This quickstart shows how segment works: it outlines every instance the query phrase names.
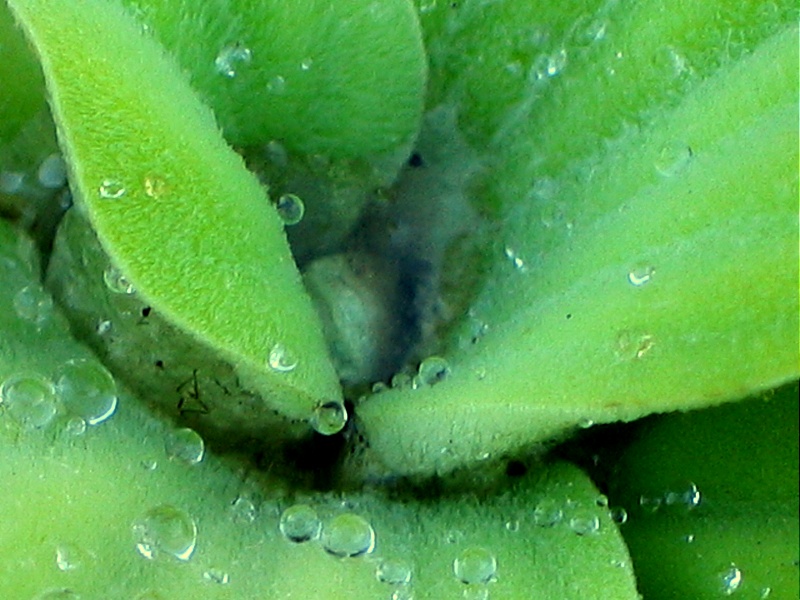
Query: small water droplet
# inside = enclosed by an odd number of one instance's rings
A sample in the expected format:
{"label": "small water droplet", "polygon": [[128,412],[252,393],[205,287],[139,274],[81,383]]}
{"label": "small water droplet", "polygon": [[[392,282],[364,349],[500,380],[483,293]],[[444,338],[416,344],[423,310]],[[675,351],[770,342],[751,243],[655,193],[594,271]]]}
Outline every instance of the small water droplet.
{"label": "small water droplet", "polygon": [[456,578],[463,583],[468,584],[477,584],[486,583],[492,580],[495,576],[497,568],[497,562],[495,557],[491,552],[484,548],[480,547],[469,547],[462,551],[453,562],[453,571]]}
{"label": "small water droplet", "polygon": [[687,167],[693,157],[693,153],[690,147],[684,142],[670,142],[661,148],[655,161],[654,166],[657,172],[665,177],[672,177],[678,174]]}
{"label": "small water droplet", "polygon": [[252,501],[246,497],[242,496],[238,496],[231,504],[230,508],[232,520],[237,523],[246,524],[250,524],[255,521],[257,514],[256,508]]}
{"label": "small water droplet", "polygon": [[485,584],[477,583],[475,584],[470,584],[465,587],[462,595],[465,600],[487,600],[490,596],[489,587]]}
{"label": "small water droplet", "polygon": [[606,37],[608,26],[608,22],[601,19],[594,21],[588,25],[585,31],[585,36],[588,41],[593,42],[601,41]]}
{"label": "small water droplet", "polygon": [[447,360],[439,356],[430,356],[422,361],[418,369],[418,380],[421,385],[433,385],[442,381],[450,374],[450,368]]}
{"label": "small water droplet", "polygon": [[517,253],[512,247],[506,246],[504,250],[505,257],[510,261],[514,268],[521,272],[526,272],[527,268],[524,261]]}
{"label": "small water droplet", "polygon": [[609,501],[608,497],[604,494],[599,494],[595,499],[595,504],[599,507],[607,507],[609,502]]}
{"label": "small water droplet", "polygon": [[354,557],[370,553],[375,549],[375,533],[370,523],[363,518],[353,513],[345,513],[335,517],[325,525],[322,537],[322,543],[325,550],[332,555],[340,557]]}
{"label": "small water droplet", "polygon": [[112,327],[112,323],[110,320],[105,319],[98,321],[96,328],[96,333],[101,336],[105,335],[111,331]]}
{"label": "small water droplet", "polygon": [[685,534],[687,535],[683,536],[683,540],[687,543],[693,543],[695,540],[695,535],[693,534]]}
{"label": "small water droplet", "polygon": [[628,518],[628,514],[625,508],[621,507],[613,507],[609,509],[609,511],[611,517],[614,522],[621,525],[627,522]]}
{"label": "small water droplet", "polygon": [[284,145],[279,140],[272,140],[265,145],[264,156],[269,162],[275,166],[283,168],[287,166],[289,158],[288,153]]}
{"label": "small water droplet", "polygon": [[280,196],[276,203],[276,209],[284,224],[288,226],[295,225],[301,221],[304,215],[305,209],[304,203],[300,197],[294,194],[286,194]]}
{"label": "small water droplet", "polygon": [[630,270],[627,277],[630,284],[636,287],[641,287],[650,282],[655,272],[655,268],[651,265],[645,265],[643,266],[638,266]]}
{"label": "small water droplet", "polygon": [[114,414],[118,402],[116,384],[112,376],[105,367],[94,361],[86,359],[73,359],[62,365],[57,373],[56,388],[61,399],[70,414],[83,418],[88,425],[92,426],[104,422]]}
{"label": "small water droplet", "polygon": [[211,568],[205,571],[204,571],[202,576],[204,581],[221,585],[226,585],[230,582],[229,574],[225,571],[221,569],[215,568]]}
{"label": "small water droplet", "polygon": [[298,359],[286,348],[280,343],[276,343],[272,348],[269,353],[267,362],[270,368],[277,372],[286,373],[293,371],[297,367]]}
{"label": "small water droplet", "polygon": [[50,189],[58,189],[66,184],[67,176],[67,170],[65,162],[60,154],[55,153],[46,157],[39,166],[37,173],[37,179],[42,187]]}
{"label": "small water droplet", "polygon": [[65,426],[64,430],[67,435],[74,436],[80,436],[85,433],[87,428],[87,424],[85,420],[80,417],[76,416],[69,418]]}
{"label": "small water droplet", "polygon": [[30,428],[42,428],[49,424],[58,412],[57,399],[54,387],[50,381],[38,375],[16,375],[6,379],[0,387],[0,404],[5,405],[8,412],[12,417],[24,426]]}
{"label": "small water droplet", "polygon": [[101,198],[106,199],[121,199],[126,193],[126,188],[120,181],[113,179],[103,179],[98,189],[98,192]]}
{"label": "small water droplet", "polygon": [[520,527],[520,521],[517,519],[507,520],[504,526],[507,531],[514,533],[519,531]]}
{"label": "small water droplet", "polygon": [[240,42],[225,45],[219,52],[214,61],[215,68],[218,73],[228,78],[234,78],[237,74],[238,70],[250,63],[252,59],[252,54],[251,50]]}
{"label": "small water droplet", "polygon": [[403,372],[399,372],[392,376],[390,383],[392,389],[404,389],[412,387],[412,377],[410,374]]}
{"label": "small water droplet", "polygon": [[616,353],[618,357],[623,360],[627,360],[640,359],[648,353],[652,348],[655,342],[653,336],[649,334],[637,333],[626,330],[621,332],[617,337],[616,344]]}
{"label": "small water droplet", "polygon": [[53,312],[53,301],[50,295],[45,292],[39,284],[31,284],[23,287],[16,293],[13,299],[13,305],[15,312],[20,318],[33,323],[40,327],[49,320]]}
{"label": "small water droplet", "polygon": [[562,48],[547,57],[547,63],[545,72],[548,77],[553,77],[561,73],[567,67],[568,58],[566,49]]}
{"label": "small water droplet", "polygon": [[569,528],[576,534],[582,536],[590,535],[598,533],[601,525],[598,516],[588,511],[581,511],[580,513],[571,517],[569,521]]}
{"label": "small water droplet", "polygon": [[765,600],[769,598],[770,597],[772,592],[772,588],[768,586],[766,586],[761,589],[759,597],[761,600]]}
{"label": "small water droplet", "polygon": [[190,428],[180,428],[170,432],[167,436],[165,443],[165,449],[168,456],[172,459],[178,460],[189,465],[195,465],[201,462],[204,458],[205,446],[204,441],[198,433]]}
{"label": "small water droplet", "polygon": [[643,511],[649,513],[654,513],[659,510],[662,504],[662,498],[654,496],[641,495],[639,499],[639,504]]}
{"label": "small water droplet", "polygon": [[589,418],[585,417],[578,420],[578,426],[583,429],[587,429],[593,427],[595,423],[594,420],[593,420]]}
{"label": "small water droplet", "polygon": [[315,431],[323,435],[332,435],[337,433],[342,430],[347,421],[348,417],[345,406],[340,401],[330,401],[318,405],[315,409],[311,419],[311,425]]}
{"label": "small water droplet", "polygon": [[136,291],[132,283],[122,274],[120,270],[113,266],[108,266],[103,273],[103,279],[106,286],[111,292],[119,294],[130,295],[134,294]]}
{"label": "small water droplet", "polygon": [[533,512],[534,523],[541,527],[551,527],[561,522],[563,515],[563,510],[559,502],[553,499],[545,498],[538,502]]}
{"label": "small water droplet", "polygon": [[721,588],[724,595],[732,595],[740,588],[743,579],[743,575],[740,569],[735,564],[731,564],[728,568],[722,571],[719,575],[721,582]]}
{"label": "small water droplet", "polygon": [[149,175],[144,178],[143,185],[144,191],[146,196],[153,199],[158,199],[165,194],[167,186],[163,178],[155,175]]}
{"label": "small water droplet", "polygon": [[317,513],[311,506],[304,504],[296,504],[284,510],[280,518],[279,525],[279,529],[285,538],[295,543],[301,543],[317,539],[320,534],[322,526]]}
{"label": "small water droplet", "polygon": [[284,77],[280,75],[276,75],[270,79],[266,86],[267,92],[273,94],[278,95],[282,95],[286,90],[286,81]]}
{"label": "small water droplet", "polygon": [[195,521],[186,513],[170,505],[162,505],[147,511],[134,521],[132,528],[136,550],[144,557],[151,560],[158,558],[160,554],[166,554],[182,561],[189,561],[195,549],[197,537],[197,529]]}
{"label": "small water droplet", "polygon": [[301,70],[305,71],[309,71],[312,67],[314,62],[312,58],[308,57],[304,59],[303,59],[300,64]]}
{"label": "small water droplet", "polygon": [[407,562],[401,559],[384,559],[379,564],[376,570],[376,578],[380,581],[388,584],[397,585],[406,585],[410,583],[412,576],[412,568]]}
{"label": "small water droplet", "polygon": [[75,546],[67,544],[62,544],[57,547],[55,553],[56,565],[59,570],[63,572],[73,571],[81,567],[84,561],[83,552]]}

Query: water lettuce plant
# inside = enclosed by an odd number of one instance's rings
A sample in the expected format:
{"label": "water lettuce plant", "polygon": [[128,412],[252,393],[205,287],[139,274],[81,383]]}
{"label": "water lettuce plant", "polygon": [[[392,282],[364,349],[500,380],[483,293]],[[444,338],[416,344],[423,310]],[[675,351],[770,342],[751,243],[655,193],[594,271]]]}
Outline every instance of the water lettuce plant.
{"label": "water lettuce plant", "polygon": [[[0,590],[9,598],[127,597],[505,598],[797,597],[797,400],[798,354],[797,167],[797,10],[791,3],[571,2],[561,5],[499,1],[425,2],[210,2],[7,0],[0,9],[0,211],[8,219],[0,222],[0,448],[3,452]],[[606,429],[592,426],[710,406],[765,393],[776,396]],[[577,448],[597,458],[581,469],[562,460]],[[762,527],[759,553],[744,548]],[[612,435],[634,440],[614,453]]]}

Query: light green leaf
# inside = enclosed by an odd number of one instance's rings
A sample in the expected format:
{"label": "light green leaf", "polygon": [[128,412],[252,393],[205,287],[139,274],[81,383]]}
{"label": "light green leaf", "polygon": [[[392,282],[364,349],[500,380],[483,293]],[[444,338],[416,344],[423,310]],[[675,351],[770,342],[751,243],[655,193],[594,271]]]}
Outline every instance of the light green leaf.
{"label": "light green leaf", "polygon": [[[265,403],[262,418],[275,409],[294,419],[311,419],[316,407],[331,402],[340,407],[338,383],[327,356],[318,322],[291,258],[277,213],[270,207],[258,181],[245,170],[241,160],[221,139],[210,111],[198,101],[178,68],[121,8],[101,0],[54,5],[36,0],[21,0],[10,3],[40,56],[63,151],[70,167],[72,190],[115,267],[122,271],[143,298],[170,323],[234,365],[245,389],[257,391]],[[291,366],[281,362],[277,367],[276,353],[292,356]]]}

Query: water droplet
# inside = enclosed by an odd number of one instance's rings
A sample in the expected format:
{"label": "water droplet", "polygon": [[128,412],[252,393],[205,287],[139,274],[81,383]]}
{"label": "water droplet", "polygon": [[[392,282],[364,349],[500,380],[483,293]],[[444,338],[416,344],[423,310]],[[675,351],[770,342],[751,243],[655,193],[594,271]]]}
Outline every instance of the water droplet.
{"label": "water droplet", "polygon": [[563,516],[563,511],[559,502],[553,499],[545,498],[538,502],[534,510],[533,515],[534,523],[541,527],[551,527],[562,521]]}
{"label": "water droplet", "polygon": [[635,333],[631,331],[625,330],[618,335],[616,342],[616,354],[620,359],[625,360],[639,359],[646,355],[652,348],[655,342],[653,336],[649,334]]}
{"label": "water droplet", "polygon": [[284,145],[279,140],[272,140],[265,145],[264,155],[267,160],[275,166],[283,168],[287,166],[289,158],[288,153]]}
{"label": "water droplet", "polygon": [[332,435],[337,433],[342,430],[347,421],[348,417],[346,409],[342,403],[338,401],[330,401],[318,405],[315,409],[311,419],[311,425],[315,431],[323,435]]}
{"label": "water droplet", "polygon": [[421,385],[433,385],[442,381],[450,374],[450,368],[447,360],[439,356],[430,356],[422,361],[418,369],[418,380]]}
{"label": "water droplet", "polygon": [[85,420],[87,425],[96,425],[108,419],[114,414],[118,402],[116,384],[112,376],[105,367],[94,361],[86,359],[73,359],[61,366],[57,374],[56,387],[58,393],[68,412]]}
{"label": "water droplet", "polygon": [[313,65],[313,59],[309,57],[308,57],[304,59],[303,59],[300,64],[301,70],[305,71],[309,71]]}
{"label": "water droplet", "polygon": [[296,504],[284,510],[280,518],[279,524],[279,528],[282,534],[289,540],[296,543],[301,543],[313,540],[318,538],[320,534],[322,526],[316,511],[311,506],[304,504]]}
{"label": "water droplet", "polygon": [[487,600],[490,596],[489,587],[485,584],[468,584],[463,591],[463,598],[466,600]]}
{"label": "water droplet", "polygon": [[578,426],[583,429],[587,429],[592,427],[595,423],[592,419],[585,417],[578,420]]}
{"label": "water droplet", "polygon": [[486,583],[492,580],[495,576],[497,568],[497,562],[495,556],[485,548],[479,547],[469,547],[462,551],[453,563],[453,571],[456,578],[466,584],[475,584]]}
{"label": "water droplet", "polygon": [[403,372],[399,372],[392,376],[390,383],[392,389],[403,389],[408,388],[412,386],[412,378],[410,374]]}
{"label": "water droplet", "polygon": [[113,179],[104,179],[99,186],[98,191],[101,198],[106,199],[120,199],[125,195],[126,189],[120,181]]}
{"label": "water droplet", "polygon": [[215,58],[214,65],[217,72],[228,78],[234,78],[240,68],[249,64],[252,59],[252,54],[251,50],[239,42],[225,45]]}
{"label": "water droplet", "polygon": [[695,539],[695,535],[693,534],[688,534],[684,536],[683,535],[683,540],[687,543],[694,543]]}
{"label": "water droplet", "polygon": [[572,531],[578,535],[582,536],[596,534],[600,529],[600,521],[598,516],[588,511],[582,511],[582,512],[571,517],[569,521],[569,526]]}
{"label": "water droplet", "polygon": [[609,511],[611,517],[614,522],[621,525],[627,522],[628,518],[628,514],[625,508],[621,507],[613,507],[609,509]]}
{"label": "water droplet", "polygon": [[693,156],[692,149],[684,142],[672,142],[662,147],[655,161],[654,166],[657,172],[665,177],[672,177],[680,173],[690,162]]}
{"label": "water droplet", "polygon": [[606,37],[608,26],[608,21],[602,20],[596,20],[588,25],[585,31],[585,36],[588,41],[592,42],[601,41]]}
{"label": "water droplet", "polygon": [[562,48],[547,57],[547,63],[545,72],[548,77],[553,77],[561,73],[567,65],[568,59],[566,49]]}
{"label": "water droplet", "polygon": [[105,335],[111,331],[112,327],[112,321],[106,319],[98,321],[96,328],[96,333],[101,336]]}
{"label": "water droplet", "polygon": [[604,494],[599,494],[595,499],[595,504],[599,507],[607,507],[609,502],[609,501],[608,497]]}
{"label": "water droplet", "polygon": [[67,170],[65,162],[60,154],[54,153],[45,158],[39,166],[37,173],[37,178],[41,186],[50,189],[58,189],[66,184],[67,174]]}
{"label": "water droplet", "polygon": [[379,564],[376,570],[376,578],[380,581],[388,584],[397,585],[406,585],[410,583],[412,576],[412,568],[407,562],[401,559],[384,559]]}
{"label": "water droplet", "polygon": [[759,597],[761,600],[765,600],[770,597],[772,592],[772,588],[768,586],[766,586],[761,589]]}
{"label": "water droplet", "polygon": [[211,568],[205,571],[204,571],[202,576],[204,581],[221,585],[225,585],[229,583],[230,579],[228,573],[221,569],[215,568]]}
{"label": "water droplet", "polygon": [[375,545],[375,533],[370,523],[363,518],[353,513],[346,513],[337,516],[327,523],[322,534],[322,540],[323,546],[328,553],[340,557],[354,557],[373,552]]}
{"label": "water droplet", "polygon": [[231,504],[230,508],[232,520],[237,523],[245,524],[249,524],[254,522],[256,518],[257,512],[256,508],[252,501],[246,497],[242,496],[238,496]]}
{"label": "water droplet", "polygon": [[63,572],[73,571],[81,567],[84,561],[83,552],[77,547],[67,544],[57,546],[55,554],[56,565],[59,570]]}
{"label": "water droplet", "polygon": [[16,313],[20,318],[33,323],[40,327],[49,320],[53,312],[53,301],[50,295],[45,292],[39,284],[30,284],[20,289],[15,295],[13,299],[13,306]]}
{"label": "water droplet", "polygon": [[514,533],[519,531],[520,527],[520,521],[517,519],[513,519],[505,522],[505,529],[510,532]]}
{"label": "water droplet", "polygon": [[180,428],[170,432],[167,436],[165,443],[165,449],[167,454],[171,459],[175,459],[190,465],[195,465],[199,463],[203,460],[205,448],[204,442],[202,438],[197,432],[190,428]]}
{"label": "water droplet", "polygon": [[18,375],[7,378],[0,387],[0,404],[5,405],[10,415],[25,427],[34,428],[40,428],[50,424],[57,412],[57,400],[54,387],[50,381],[37,375]]}
{"label": "water droplet", "polygon": [[267,92],[273,94],[278,95],[282,95],[286,90],[286,81],[284,77],[280,75],[276,75],[270,79],[266,86]]}
{"label": "water droplet", "polygon": [[151,560],[157,558],[163,553],[182,561],[189,561],[196,547],[197,529],[195,521],[186,513],[170,505],[162,505],[149,510],[142,515],[132,524],[132,528],[136,549],[143,557]]}
{"label": "water droplet", "polygon": [[628,280],[630,284],[636,287],[641,287],[650,282],[655,272],[655,268],[650,265],[645,265],[636,267],[630,270],[628,274]]}
{"label": "water droplet", "polygon": [[733,595],[740,587],[742,583],[743,575],[740,569],[735,564],[731,564],[730,567],[721,572],[719,575],[721,582],[721,588],[724,595]]}
{"label": "water droplet", "polygon": [[504,249],[504,253],[507,259],[510,261],[514,268],[521,272],[527,271],[527,269],[524,261],[517,253],[512,247],[506,246]]}
{"label": "water droplet", "polygon": [[11,195],[19,193],[23,188],[25,177],[24,173],[12,171],[2,171],[0,174],[0,192]]}
{"label": "water droplet", "polygon": [[655,513],[661,507],[662,501],[660,497],[641,495],[639,499],[639,504],[643,511],[649,513]]}
{"label": "water droplet", "polygon": [[130,295],[134,294],[136,292],[135,288],[129,280],[122,274],[120,270],[113,266],[108,266],[103,273],[103,279],[106,286],[111,292],[119,294]]}
{"label": "water droplet", "polygon": [[294,194],[282,194],[278,199],[276,203],[276,208],[279,215],[285,225],[289,226],[294,225],[300,222],[304,216],[305,208],[304,204],[301,198]]}
{"label": "water droplet", "polygon": [[298,362],[297,358],[286,348],[280,343],[276,343],[269,352],[268,359],[268,364],[271,369],[278,372],[285,373],[293,371],[297,366]]}
{"label": "water droplet", "polygon": [[167,185],[163,178],[153,175],[149,175],[144,178],[143,185],[144,191],[146,196],[153,199],[159,199],[166,191]]}
{"label": "water droplet", "polygon": [[76,437],[85,434],[87,427],[87,423],[83,418],[75,416],[68,419],[64,427],[64,430],[67,435]]}

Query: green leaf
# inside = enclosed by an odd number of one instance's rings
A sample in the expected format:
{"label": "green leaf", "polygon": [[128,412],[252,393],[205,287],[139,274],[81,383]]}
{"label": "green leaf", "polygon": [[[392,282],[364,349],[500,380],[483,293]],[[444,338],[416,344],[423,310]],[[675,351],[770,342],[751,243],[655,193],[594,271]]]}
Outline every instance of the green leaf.
{"label": "green leaf", "polygon": [[[99,0],[53,6],[38,0],[23,0],[10,3],[41,58],[61,145],[70,168],[73,193],[112,262],[154,309],[180,330],[234,365],[244,387],[259,392],[265,403],[261,416],[268,420],[271,407],[294,419],[311,419],[316,408],[328,402],[340,405],[338,382],[326,354],[318,320],[305,293],[290,254],[278,215],[268,204],[262,188],[220,136],[210,111],[196,99],[179,69],[119,6]],[[292,355],[292,365],[276,364],[275,354]]]}
{"label": "green leaf", "polygon": [[736,598],[794,598],[798,596],[798,467],[798,387],[795,383],[738,405],[714,408],[687,414],[671,414],[645,422],[618,464],[610,487],[613,501],[629,507],[629,520],[622,528],[631,550],[641,592],[649,599],[672,598],[688,595],[699,600],[735,594]]}
{"label": "green leaf", "polygon": [[[650,28],[651,13],[660,3],[653,0],[629,14],[622,8],[608,16],[608,34],[587,51],[556,35],[552,51],[566,48],[571,61],[544,83],[535,79],[508,118],[491,133],[499,156],[479,188],[484,213],[498,213],[501,223],[493,232],[494,242],[479,249],[490,265],[467,261],[444,263],[443,270],[486,272],[483,286],[445,348],[450,374],[435,385],[378,394],[357,407],[361,424],[376,459],[393,472],[439,472],[560,436],[580,425],[638,418],[649,413],[717,404],[783,382],[800,374],[796,340],[798,328],[797,263],[796,25],[789,21],[793,8],[762,13],[756,8],[741,9],[748,20],[734,30],[722,17],[703,22],[712,6],[690,3],[669,13],[668,27]],[[515,7],[498,3],[506,12],[472,9],[468,39],[483,40],[489,35],[475,26],[514,28]],[[657,62],[660,50],[673,48],[680,59],[685,46],[688,73],[676,75],[673,66]],[[460,127],[476,140],[483,122],[472,123],[473,95],[466,98]],[[442,96],[455,103],[475,74],[471,70]],[[729,34],[745,41],[743,50],[717,44]],[[495,110],[510,110],[501,100]]]}

